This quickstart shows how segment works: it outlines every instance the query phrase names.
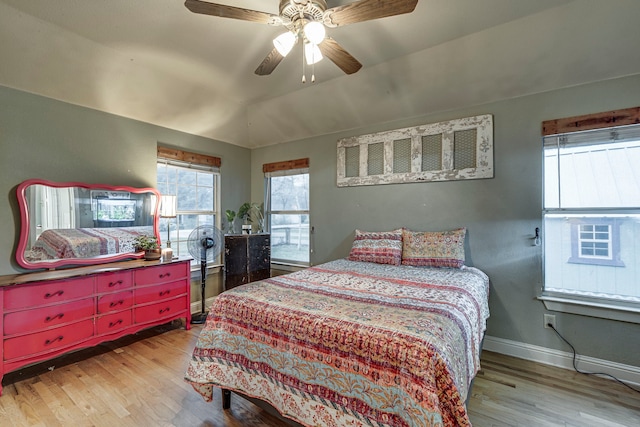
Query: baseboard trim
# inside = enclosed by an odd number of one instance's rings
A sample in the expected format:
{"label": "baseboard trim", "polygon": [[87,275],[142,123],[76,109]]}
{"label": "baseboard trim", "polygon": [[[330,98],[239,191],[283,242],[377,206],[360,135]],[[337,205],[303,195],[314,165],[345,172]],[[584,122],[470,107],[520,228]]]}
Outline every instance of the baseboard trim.
{"label": "baseboard trim", "polygon": [[[201,313],[202,308],[200,300],[199,300],[195,302],[191,302],[190,307],[191,314]],[[205,308],[207,311],[212,304],[215,298],[216,297],[205,298]]]}
{"label": "baseboard trim", "polygon": [[[489,336],[485,336],[483,346],[483,350],[491,351],[502,354],[536,362],[566,369],[573,370],[572,353],[547,348],[515,341]],[[593,372],[600,372],[615,376],[618,379],[634,386],[640,386],[640,367],[632,366],[586,356],[578,355],[576,359],[578,368],[582,371]]]}

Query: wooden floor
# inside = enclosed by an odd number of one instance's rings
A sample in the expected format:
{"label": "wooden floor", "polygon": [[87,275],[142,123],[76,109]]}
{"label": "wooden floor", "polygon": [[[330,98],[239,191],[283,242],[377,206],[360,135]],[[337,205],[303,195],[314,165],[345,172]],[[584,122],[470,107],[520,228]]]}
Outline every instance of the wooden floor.
{"label": "wooden floor", "polygon": [[[0,399],[0,426],[83,426],[110,427],[183,426],[196,427],[285,426],[284,422],[247,401],[233,396],[231,410],[221,410],[220,394],[216,394],[213,403],[206,403],[182,378],[200,329],[196,326],[188,332],[178,323],[160,327],[117,341],[6,375],[3,382],[5,391]],[[483,355],[483,366],[474,383],[469,412],[474,427],[502,426],[640,426],[640,395],[612,381],[583,375],[485,351]]]}

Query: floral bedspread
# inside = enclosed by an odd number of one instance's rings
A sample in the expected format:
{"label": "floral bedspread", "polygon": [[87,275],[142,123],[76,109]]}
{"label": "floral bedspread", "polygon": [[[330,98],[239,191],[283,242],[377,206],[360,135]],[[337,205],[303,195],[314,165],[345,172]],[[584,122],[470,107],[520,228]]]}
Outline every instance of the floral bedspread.
{"label": "floral bedspread", "polygon": [[342,260],[337,260],[297,272],[241,286],[220,294],[213,303],[185,374],[186,380],[207,400],[211,400],[214,387],[225,388],[267,401],[285,416],[308,426],[470,426],[464,403],[472,380],[479,368],[479,350],[489,312],[488,305],[489,283],[487,276],[477,268],[447,269],[388,265]]}
{"label": "floral bedspread", "polygon": [[136,227],[59,229],[49,229],[42,232],[31,249],[26,253],[26,258],[32,261],[65,258],[82,258],[127,252],[134,252],[134,242],[136,237],[142,234],[153,235],[153,229],[149,226],[140,226]]}

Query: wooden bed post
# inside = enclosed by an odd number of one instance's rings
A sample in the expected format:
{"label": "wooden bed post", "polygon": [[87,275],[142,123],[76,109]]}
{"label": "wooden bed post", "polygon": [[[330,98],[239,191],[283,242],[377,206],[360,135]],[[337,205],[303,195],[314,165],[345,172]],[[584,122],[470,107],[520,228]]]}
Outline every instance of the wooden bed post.
{"label": "wooden bed post", "polygon": [[231,391],[225,388],[221,389],[222,395],[222,408],[224,409],[228,409],[230,408],[231,400]]}

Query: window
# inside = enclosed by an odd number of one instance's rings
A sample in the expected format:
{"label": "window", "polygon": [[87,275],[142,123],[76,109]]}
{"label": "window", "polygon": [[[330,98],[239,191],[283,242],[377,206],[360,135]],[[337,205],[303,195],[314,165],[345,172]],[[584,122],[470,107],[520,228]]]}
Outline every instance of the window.
{"label": "window", "polygon": [[220,228],[219,195],[219,171],[218,167],[158,157],[157,166],[157,185],[159,192],[163,195],[175,195],[177,199],[177,218],[160,218],[159,226],[161,239],[164,244],[169,239],[175,256],[190,256],[187,244],[190,233],[197,227],[203,225],[211,225]]}
{"label": "window", "polygon": [[620,231],[620,221],[612,218],[588,218],[581,220],[576,220],[572,221],[571,239],[572,249],[572,255],[568,262],[585,264],[602,265],[625,266],[620,257],[619,243]]}
{"label": "window", "polygon": [[609,225],[586,224],[577,226],[578,230],[579,258],[592,259],[611,259],[611,231]]}
{"label": "window", "polygon": [[265,207],[267,228],[271,234],[271,262],[296,265],[310,265],[309,185],[309,178],[308,159],[301,159],[296,161],[273,163],[264,165],[263,170],[265,174]]}
{"label": "window", "polygon": [[544,207],[543,211],[544,239],[544,296],[568,296],[592,303],[639,306],[640,302],[640,168],[640,125],[630,125],[544,136]]}

